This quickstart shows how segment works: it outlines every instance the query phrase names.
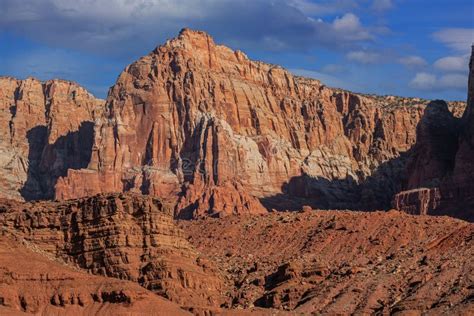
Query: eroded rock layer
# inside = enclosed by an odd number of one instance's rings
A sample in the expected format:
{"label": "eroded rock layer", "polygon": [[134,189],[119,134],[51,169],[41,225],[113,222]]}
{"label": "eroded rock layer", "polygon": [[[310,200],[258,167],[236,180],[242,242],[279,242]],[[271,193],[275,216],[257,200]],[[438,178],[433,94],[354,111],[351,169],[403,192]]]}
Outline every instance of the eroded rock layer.
{"label": "eroded rock layer", "polygon": [[87,167],[91,155],[93,140],[94,119],[100,115],[103,109],[103,101],[95,98],[84,89],[75,83],[59,80],[53,80],[42,82],[32,78],[24,80],[18,80],[8,77],[0,77],[0,197],[23,200],[54,198],[54,188],[58,177],[65,176],[69,168],[78,169]]}
{"label": "eroded rock layer", "polygon": [[[68,199],[102,192],[133,191],[174,199],[177,204],[177,216],[185,218],[207,215],[257,213],[266,212],[260,201],[268,208],[287,208],[293,203],[296,210],[306,203],[319,208],[383,209],[389,207],[393,194],[401,190],[407,156],[417,137],[417,127],[431,105],[419,99],[367,96],[329,88],[318,81],[297,77],[280,67],[250,60],[245,54],[214,43],[213,39],[206,33],[185,29],[178,36],[126,68],[110,91],[106,104],[106,111],[97,124],[91,160],[86,169],[69,171],[67,177],[61,178],[56,187],[56,199]],[[463,104],[458,103],[448,105],[453,114],[462,112]]]}
{"label": "eroded rock layer", "polygon": [[3,201],[0,210],[0,226],[6,231],[16,234],[32,244],[62,260],[94,274],[133,281],[154,292],[188,309],[207,311],[218,308],[227,302],[224,284],[220,276],[211,263],[194,250],[186,240],[182,231],[174,225],[171,212],[159,200],[146,196],[115,194],[116,195],[98,196],[59,203],[53,202],[18,203],[11,201]]}
{"label": "eroded rock layer", "polygon": [[68,266],[62,262],[46,254],[37,246],[23,240],[7,232],[3,231],[0,236],[0,314],[5,315],[118,315],[143,315],[147,314],[160,315],[191,315],[176,304],[156,295],[133,282],[91,275]]}
{"label": "eroded rock layer", "polygon": [[469,315],[474,313],[474,266],[472,259],[474,252],[474,224],[447,217],[413,216],[397,211],[364,213],[357,212],[308,210],[304,212],[272,213],[263,216],[211,218],[180,222],[183,228],[188,234],[190,242],[200,251],[209,255],[235,284],[233,292],[233,308],[245,308],[256,306],[292,311],[297,314],[360,315]]}

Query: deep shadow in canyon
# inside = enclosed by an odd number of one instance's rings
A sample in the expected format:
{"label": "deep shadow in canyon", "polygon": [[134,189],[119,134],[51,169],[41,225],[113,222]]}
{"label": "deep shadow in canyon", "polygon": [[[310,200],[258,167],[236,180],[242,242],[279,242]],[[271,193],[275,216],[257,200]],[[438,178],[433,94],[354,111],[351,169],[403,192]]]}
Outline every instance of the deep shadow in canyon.
{"label": "deep shadow in canyon", "polygon": [[82,123],[77,131],[69,132],[65,135],[60,137],[52,144],[48,144],[48,130],[47,126],[42,125],[34,127],[27,132],[27,136],[29,147],[28,159],[29,163],[26,182],[20,191],[23,198],[27,201],[49,199],[53,199],[55,186],[59,177],[66,176],[68,169],[79,169],[87,167],[91,159],[94,135],[94,122],[86,121]]}
{"label": "deep shadow in canyon", "polygon": [[359,181],[351,177],[343,179],[330,180],[325,178],[316,178],[305,174],[292,178],[282,186],[282,194],[261,198],[261,202],[266,208],[278,211],[290,210],[300,210],[306,205],[316,209],[344,209],[364,211],[387,210],[391,208],[394,195],[401,191],[422,187],[433,187],[438,185],[451,174],[454,168],[456,154],[458,147],[460,120],[449,111],[446,102],[437,100],[429,103],[417,127],[416,143],[407,151],[392,159],[385,161],[374,170],[371,175]]}

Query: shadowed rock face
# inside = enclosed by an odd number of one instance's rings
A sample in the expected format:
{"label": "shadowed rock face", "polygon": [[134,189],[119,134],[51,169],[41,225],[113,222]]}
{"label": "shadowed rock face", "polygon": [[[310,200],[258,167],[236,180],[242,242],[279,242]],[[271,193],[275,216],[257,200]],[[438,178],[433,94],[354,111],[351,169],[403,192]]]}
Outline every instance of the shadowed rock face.
{"label": "shadowed rock face", "polygon": [[101,113],[103,101],[95,98],[84,89],[75,83],[59,80],[54,80],[42,82],[32,78],[21,80],[5,77],[0,77],[0,197],[5,197],[23,200],[46,199],[54,197],[54,188],[58,177],[65,176],[68,168],[78,169],[86,167],[90,160],[92,150],[94,118]]}
{"label": "shadowed rock face", "polygon": [[[179,35],[127,67],[109,93],[104,114],[97,123],[91,160],[87,169],[69,171],[67,177],[61,178],[56,187],[56,199],[67,199],[103,192],[126,191],[140,192],[174,200],[177,205],[177,216],[185,218],[214,215],[266,212],[259,200],[269,207],[288,208],[292,202],[300,209],[304,199],[317,200],[310,205],[331,208],[373,209],[388,208],[393,194],[400,191],[405,160],[401,155],[409,150],[416,141],[416,128],[424,113],[428,102],[418,99],[366,96],[329,88],[317,81],[294,76],[281,67],[249,60],[245,54],[216,44],[206,33],[184,29]],[[458,114],[463,104],[451,105],[451,110]],[[298,185],[298,178],[308,179],[309,185]]]}
{"label": "shadowed rock face", "polygon": [[449,113],[446,106],[438,107],[438,114],[443,113],[445,114],[433,116],[433,120],[427,120],[427,124],[421,125],[422,130],[418,133],[420,137],[417,142],[412,158],[413,163],[408,168],[408,182],[406,187],[407,191],[401,192],[394,197],[393,205],[397,208],[415,214],[449,215],[462,218],[467,220],[474,221],[474,140],[474,48],[470,63],[470,69],[468,89],[467,107],[461,119],[453,118]]}

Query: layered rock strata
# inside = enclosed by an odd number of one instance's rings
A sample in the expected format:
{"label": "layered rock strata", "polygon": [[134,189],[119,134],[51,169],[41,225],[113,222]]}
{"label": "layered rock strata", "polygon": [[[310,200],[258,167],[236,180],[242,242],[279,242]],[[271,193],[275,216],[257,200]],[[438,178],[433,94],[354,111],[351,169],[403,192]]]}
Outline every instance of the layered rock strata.
{"label": "layered rock strata", "polygon": [[0,315],[66,315],[142,315],[146,314],[161,315],[191,315],[177,305],[147,290],[133,282],[91,275],[85,272],[77,270],[50,256],[35,245],[25,241],[3,230],[0,237]]}
{"label": "layered rock strata", "polygon": [[[291,200],[297,209],[306,204],[321,208],[377,209],[389,207],[393,194],[400,191],[407,153],[416,141],[416,128],[429,105],[425,100],[361,95],[326,87],[320,81],[297,77],[280,67],[250,60],[244,53],[216,44],[210,36],[202,32],[185,29],[179,35],[127,67],[110,91],[104,114],[97,123],[91,160],[86,169],[69,170],[67,177],[61,178],[56,186],[56,199],[68,199],[102,192],[131,191],[175,199],[177,217],[187,218],[208,215],[220,215],[266,212],[260,201],[268,208],[286,208]],[[450,104],[451,111],[461,113],[462,104]]]}
{"label": "layered rock strata", "polygon": [[39,202],[23,204],[11,201],[3,201],[0,210],[0,226],[5,230],[18,236],[67,263],[71,264],[94,274],[133,281],[154,292],[180,305],[184,308],[199,311],[208,311],[218,308],[227,302],[224,283],[212,264],[193,249],[185,239],[183,232],[174,225],[171,213],[160,201],[151,197],[132,195],[114,194],[116,195],[98,196],[59,203],[53,202]]}

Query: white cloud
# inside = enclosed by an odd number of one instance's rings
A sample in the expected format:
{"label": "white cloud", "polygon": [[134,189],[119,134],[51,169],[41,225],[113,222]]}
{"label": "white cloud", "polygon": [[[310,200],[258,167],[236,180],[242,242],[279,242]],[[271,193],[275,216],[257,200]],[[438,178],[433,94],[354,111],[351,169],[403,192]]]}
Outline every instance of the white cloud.
{"label": "white cloud", "polygon": [[359,18],[355,15],[351,13],[346,14],[340,18],[336,18],[333,23],[334,29],[335,29],[339,31],[352,31],[357,30],[361,28],[361,26]]}
{"label": "white cloud", "polygon": [[440,77],[438,81],[438,86],[442,88],[443,89],[456,89],[463,90],[463,91],[467,89],[467,85],[468,79],[466,75],[454,74],[448,74]]}
{"label": "white cloud", "polygon": [[398,62],[401,64],[411,68],[423,67],[427,65],[427,64],[426,60],[419,56],[407,56],[399,59]]}
{"label": "white cloud", "polygon": [[468,55],[464,55],[466,56],[452,56],[444,57],[439,59],[434,63],[434,67],[440,70],[450,72],[466,72],[468,69],[469,59]]}
{"label": "white cloud", "polygon": [[435,88],[437,80],[436,76],[433,74],[422,72],[418,73],[417,73],[410,83],[411,86],[417,89],[424,90],[431,90]]}
{"label": "white cloud", "polygon": [[321,70],[323,73],[338,74],[343,72],[346,70],[344,66],[336,64],[327,64],[329,65],[325,65]]}
{"label": "white cloud", "polygon": [[363,51],[350,51],[346,56],[349,60],[364,64],[370,64],[379,62],[381,57],[378,53]]}
{"label": "white cloud", "polygon": [[310,6],[314,10],[320,9],[327,14],[340,14],[343,8],[352,8],[357,2],[353,0],[324,1],[318,2],[319,6],[307,0],[295,0],[291,2],[284,0],[137,0],[77,0],[73,1],[53,0],[0,0],[0,29],[31,38],[46,45],[85,51],[107,55],[117,55],[136,58],[166,39],[175,36],[182,27],[189,27],[206,31],[224,43],[237,46],[241,49],[284,49],[303,50],[317,46],[332,49],[338,49],[342,47],[354,47],[357,43],[373,39],[369,27],[364,26],[356,15],[348,13],[331,21],[312,19],[309,12],[304,12],[304,8]]}
{"label": "white cloud", "polygon": [[446,28],[448,29],[443,29],[433,34],[434,39],[446,45],[452,49],[465,52],[470,52],[472,43],[474,44],[474,28]]}
{"label": "white cloud", "polygon": [[341,17],[334,20],[332,24],[333,29],[339,34],[347,39],[358,40],[362,40],[371,39],[372,35],[361,25],[360,20],[357,16],[351,13],[347,13]]}
{"label": "white cloud", "polygon": [[356,8],[359,6],[356,0],[338,0],[320,1],[316,2],[309,0],[291,0],[287,3],[310,15],[324,15],[337,13],[346,11],[346,12]]}
{"label": "white cloud", "polygon": [[467,75],[453,74],[442,75],[439,77],[434,74],[424,72],[420,72],[415,75],[415,77],[411,80],[410,85],[411,87],[420,90],[427,90],[431,91],[440,90],[447,90],[452,89],[465,90],[467,87]]}

